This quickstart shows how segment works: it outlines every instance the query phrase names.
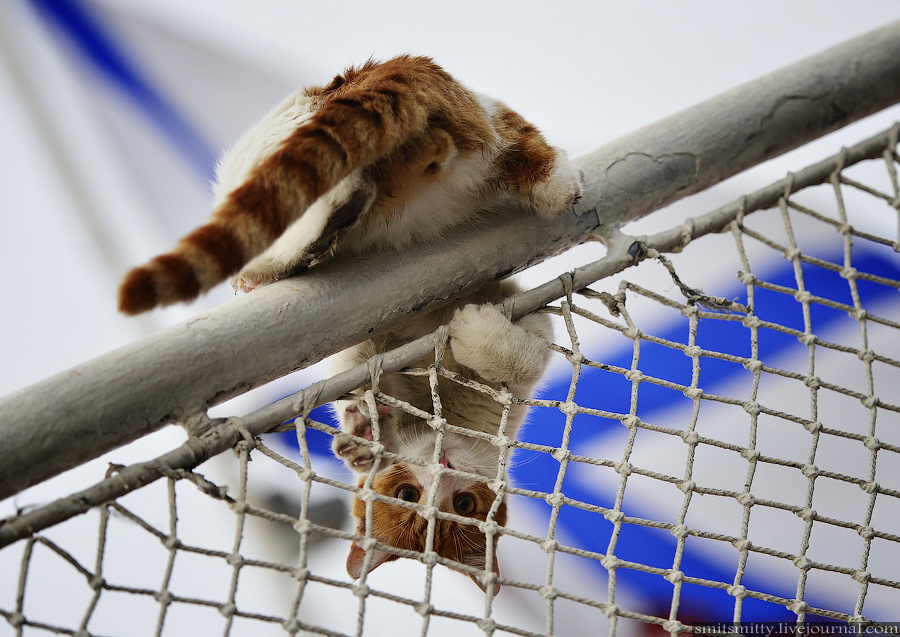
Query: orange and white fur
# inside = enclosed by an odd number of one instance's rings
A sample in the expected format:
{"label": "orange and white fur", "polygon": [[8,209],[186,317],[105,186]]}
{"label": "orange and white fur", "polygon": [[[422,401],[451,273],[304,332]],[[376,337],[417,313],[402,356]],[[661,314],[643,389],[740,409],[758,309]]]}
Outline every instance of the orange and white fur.
{"label": "orange and white fur", "polygon": [[[130,315],[194,297],[233,275],[234,289],[246,291],[298,273],[333,255],[400,250],[415,242],[434,242],[454,228],[481,218],[482,212],[510,199],[522,204],[522,215],[561,216],[581,197],[580,173],[561,150],[549,145],[536,128],[501,102],[469,91],[428,58],[401,56],[383,63],[370,62],[337,76],[326,87],[311,87],[291,95],[237,142],[218,165],[212,220],[183,238],[172,251],[128,272],[119,291],[119,310]],[[546,315],[527,317],[513,324],[491,306],[516,291],[505,281],[350,349],[339,357],[344,367],[423,335],[450,320],[451,343],[443,365],[496,388],[504,380],[517,397],[527,398],[544,369],[550,326]],[[435,432],[423,421],[383,404],[379,441],[390,451],[429,462],[434,452]],[[443,415],[450,424],[496,435],[501,413],[499,405],[474,391],[441,381]],[[353,468],[364,473],[371,462],[371,421],[363,400],[339,402],[338,410],[344,434],[336,438],[335,451]],[[446,433],[436,466],[496,478],[498,449],[487,441]],[[485,536],[474,526],[438,520],[435,551],[460,563],[498,572],[497,563],[485,565]],[[424,519],[407,509],[380,502],[375,504],[374,538],[394,547],[424,549]],[[442,474],[435,503],[442,510],[483,520],[495,494],[482,482]],[[435,475],[417,465],[397,462],[379,473],[374,486],[384,495],[424,501]],[[395,374],[381,380],[381,390],[423,409],[431,409],[428,381]],[[348,562],[349,574],[359,576],[365,553],[354,543]],[[512,438],[526,411],[517,405],[511,414],[505,434]],[[373,567],[395,558],[388,552],[374,551]],[[505,503],[493,519],[502,526],[506,520]],[[358,526],[365,517],[359,501],[354,507]]]}
{"label": "orange and white fur", "polygon": [[469,91],[428,58],[401,56],[383,63],[369,62],[335,77],[328,86],[307,88],[288,97],[251,130],[219,162],[214,190],[214,211],[209,222],[180,240],[172,251],[128,272],[119,291],[119,310],[129,315],[193,298],[234,274],[233,287],[245,291],[292,275],[335,254],[400,249],[414,242],[434,241],[453,228],[473,220],[505,198],[511,198],[547,217],[563,214],[581,195],[580,174],[562,151],[548,145],[537,129],[499,101]]}
{"label": "orange and white fur", "polygon": [[[342,352],[335,357],[335,371],[343,371],[428,333],[449,322],[451,340],[441,362],[441,367],[498,390],[504,381],[515,398],[529,398],[546,367],[552,328],[548,314],[531,314],[513,323],[493,306],[519,290],[513,282],[503,280],[453,304],[434,311]],[[505,479],[505,473],[498,473],[500,449],[486,438],[445,431],[436,454],[438,433],[430,424],[399,407],[380,403],[377,407],[378,441],[386,451],[426,463],[426,466],[401,460],[393,463],[382,456],[372,488],[379,494],[428,505],[430,489],[436,488],[433,505],[444,512],[485,521],[497,495],[483,480],[443,472],[447,469],[482,476],[488,480]],[[439,397],[442,417],[450,425],[497,437],[504,407],[487,394],[439,376]],[[371,414],[362,396],[337,401],[335,405],[343,433],[334,438],[333,451],[353,470],[361,473],[358,483],[362,486],[375,458],[370,441],[374,439]],[[432,549],[442,557],[500,575],[495,550],[491,565],[486,563],[487,536],[475,525],[437,518]],[[427,521],[414,510],[386,502],[374,501],[372,537],[385,545],[421,552],[426,548]],[[378,390],[430,414],[435,413],[428,376],[393,373],[379,379]],[[347,572],[354,578],[361,576],[366,552],[354,542],[347,560]],[[513,404],[503,434],[513,439],[526,414],[527,407]],[[366,505],[356,497],[352,508],[358,536],[366,536]],[[398,558],[392,552],[374,549],[369,570]],[[506,504],[502,501],[492,520],[503,527],[507,520]],[[413,366],[426,367],[435,361],[433,356]],[[481,579],[469,573],[482,590],[486,588]]]}

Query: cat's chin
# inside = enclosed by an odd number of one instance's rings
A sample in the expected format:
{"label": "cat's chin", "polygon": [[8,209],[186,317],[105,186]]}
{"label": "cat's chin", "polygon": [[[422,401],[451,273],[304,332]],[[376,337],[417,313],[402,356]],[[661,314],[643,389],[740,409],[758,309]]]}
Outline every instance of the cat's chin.
{"label": "cat's chin", "polygon": [[443,451],[441,465],[448,469],[469,473],[477,474],[489,478],[495,478],[497,474],[497,455],[491,454],[489,459],[485,460],[486,451],[482,450],[480,457],[473,457],[467,448],[449,447],[445,447]]}
{"label": "cat's chin", "polygon": [[[438,464],[446,469],[475,474],[494,479],[497,475],[497,467],[499,456],[495,447],[488,442],[449,433],[444,436],[441,451],[438,457]],[[429,436],[417,439],[417,444],[400,450],[400,455],[409,457],[431,465],[435,460],[435,449],[436,437]],[[421,466],[421,470],[432,474],[436,471],[437,467],[427,469]]]}

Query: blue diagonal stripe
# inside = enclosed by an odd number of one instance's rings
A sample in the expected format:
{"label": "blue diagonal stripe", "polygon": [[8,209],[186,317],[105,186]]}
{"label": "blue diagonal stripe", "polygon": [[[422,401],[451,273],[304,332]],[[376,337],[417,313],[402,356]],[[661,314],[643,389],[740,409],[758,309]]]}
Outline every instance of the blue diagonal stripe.
{"label": "blue diagonal stripe", "polygon": [[[636,525],[624,525],[614,552],[619,558],[661,568],[672,568],[677,539],[668,532]],[[621,414],[629,414],[631,382],[622,377],[591,368],[582,372],[575,403]],[[565,537],[574,540],[578,548],[606,554],[614,525],[599,514],[563,505],[557,525]],[[735,600],[724,591],[696,585],[683,585],[679,617],[731,622]],[[678,350],[642,342],[639,368],[643,373],[688,386],[691,380],[691,359]],[[698,330],[699,347],[750,357],[749,331],[739,322],[703,320]],[[560,465],[550,454],[520,450],[516,456],[515,482],[536,491],[552,492]],[[639,592],[648,605],[647,612],[667,614],[674,586],[661,576],[618,568],[616,584]],[[756,288],[755,316],[803,331],[802,307],[792,296]],[[571,434],[570,448],[593,456],[602,440],[621,436],[624,429],[618,421],[577,415]],[[853,306],[848,283],[837,272],[803,264],[804,284],[810,293]],[[715,563],[687,539],[681,570],[687,575],[728,583],[734,580],[738,551],[732,564]],[[519,437],[524,441],[555,447],[560,446],[565,419],[562,413],[542,409],[534,412],[531,421]],[[638,415],[649,422],[684,398],[680,393],[644,382],[639,387]],[[854,254],[854,266],[859,270],[900,281],[900,265],[892,252],[880,250]],[[595,489],[588,489],[582,480],[566,478],[562,488],[567,498],[611,508],[615,501],[614,485],[598,483]],[[734,363],[704,357],[701,361],[701,386],[710,393],[746,371]],[[747,598],[741,613],[745,621],[794,621],[797,617],[782,606]],[[796,337],[764,328],[759,334],[760,360],[772,360],[798,344]],[[857,323],[841,311],[812,303],[811,320],[816,334],[834,327],[845,319]],[[897,289],[859,279],[857,283],[864,308],[897,294]],[[797,288],[791,263],[785,262],[782,268],[764,277],[769,282],[791,288]],[[602,362],[630,369],[633,349],[629,347],[600,357]],[[793,598],[795,590],[772,590],[773,583],[758,581],[748,574],[742,579],[745,587]],[[654,514],[626,496],[623,511],[630,516],[654,520]],[[686,324],[655,335],[671,341],[687,342]],[[569,383],[557,382],[542,393],[547,398],[565,397]],[[549,508],[543,501],[532,501],[539,514],[549,520]],[[724,296],[746,300],[746,288],[736,288]],[[816,604],[814,597],[807,593],[806,602],[828,608],[834,604]],[[609,447],[621,450],[620,443]],[[598,561],[596,568],[605,572]]]}
{"label": "blue diagonal stripe", "polygon": [[40,14],[62,34],[85,60],[114,86],[126,94],[193,168],[199,177],[209,182],[213,180],[216,154],[204,138],[152,84],[98,18],[80,0],[30,0]]}

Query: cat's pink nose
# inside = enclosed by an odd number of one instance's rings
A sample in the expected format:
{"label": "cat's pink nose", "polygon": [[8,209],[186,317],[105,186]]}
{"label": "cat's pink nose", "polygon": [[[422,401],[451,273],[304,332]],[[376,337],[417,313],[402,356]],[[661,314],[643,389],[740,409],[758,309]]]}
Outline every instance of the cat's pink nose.
{"label": "cat's pink nose", "polygon": [[449,461],[446,457],[447,456],[442,456],[440,460],[440,464],[444,466],[445,468],[452,469],[452,468]]}

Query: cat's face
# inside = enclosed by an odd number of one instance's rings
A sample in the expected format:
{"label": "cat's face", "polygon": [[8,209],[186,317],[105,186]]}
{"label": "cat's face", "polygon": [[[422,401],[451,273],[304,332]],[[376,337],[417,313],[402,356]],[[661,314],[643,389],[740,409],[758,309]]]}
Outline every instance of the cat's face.
{"label": "cat's face", "polygon": [[[401,549],[421,552],[425,550],[428,521],[414,510],[390,503],[375,501],[373,505],[372,536],[379,542]],[[486,565],[485,554],[487,539],[477,526],[436,518],[433,549],[439,556],[483,570],[490,570],[499,576],[499,568],[495,550],[491,566]],[[439,479],[435,502],[438,509],[444,512],[484,521],[497,495],[485,483],[454,476],[443,475]],[[425,505],[427,501],[429,489],[436,478],[427,468],[398,461],[387,470],[377,474],[372,487],[379,494]],[[354,542],[347,560],[347,572],[356,579],[361,575],[366,552]],[[366,504],[355,497],[352,509],[359,535],[365,535]],[[399,556],[384,551],[374,550],[370,570]],[[492,519],[501,526],[506,524],[506,503],[502,502]],[[484,590],[484,586],[473,574],[468,575]],[[366,477],[360,476],[359,486],[363,485]],[[494,585],[495,595],[500,586]]]}

